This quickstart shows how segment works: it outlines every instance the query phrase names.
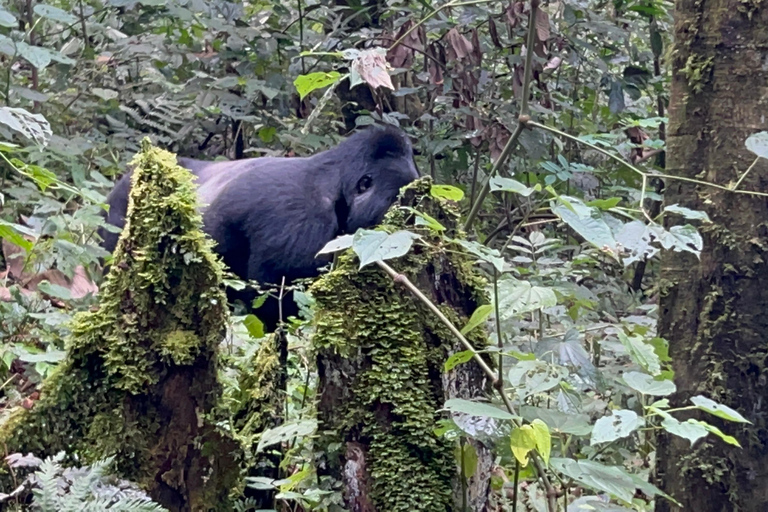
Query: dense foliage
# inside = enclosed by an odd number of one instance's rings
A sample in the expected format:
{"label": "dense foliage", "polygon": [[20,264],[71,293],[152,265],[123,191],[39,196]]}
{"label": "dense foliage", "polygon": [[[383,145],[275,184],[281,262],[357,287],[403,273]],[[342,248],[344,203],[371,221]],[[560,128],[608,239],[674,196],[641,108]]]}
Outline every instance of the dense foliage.
{"label": "dense foliage", "polygon": [[[105,195],[145,136],[180,155],[212,159],[273,155],[303,155],[332,146],[346,130],[375,122],[399,123],[414,139],[419,169],[437,182],[431,193],[458,202],[471,240],[446,240],[477,260],[476,271],[486,277],[492,304],[480,306],[462,332],[488,327],[494,347],[483,350],[499,362],[509,411],[496,396],[492,405],[456,400],[445,405],[453,414],[433,429],[457,447],[458,463],[469,478],[475,456],[463,440],[476,436],[495,449],[494,500],[500,510],[539,510],[614,503],[612,510],[650,510],[660,491],[646,482],[654,460],[653,431],[661,428],[694,442],[711,433],[734,445],[737,441],[705,422],[677,420],[665,397],[675,392],[665,341],[656,337],[656,256],[661,248],[698,254],[702,243],[697,227],[709,221],[706,214],[675,205],[660,206],[661,183],[652,175],[663,171],[669,13],[669,2],[577,0],[546,4],[519,1],[379,2],[310,1],[96,0],[0,0],[0,134],[0,237],[3,243],[0,289],[0,378],[4,383],[2,420],[13,405],[33,406],[37,386],[61,360],[72,314],[92,307],[101,277],[102,252],[96,236]],[[306,297],[305,317],[291,320],[285,424],[265,432],[241,431],[263,449],[283,442],[282,480],[251,478],[253,489],[278,488],[277,501],[288,510],[335,510],[340,493],[315,474],[313,394],[316,378],[310,347],[312,300]],[[235,316],[221,371],[225,409],[235,412],[246,398],[239,388],[264,337],[256,316]],[[407,235],[386,244],[379,232],[362,232],[348,242],[364,264],[401,255],[418,239]],[[737,422],[744,418],[705,397],[696,397],[691,406]],[[695,84],[706,63],[691,63],[688,79]],[[446,366],[466,363],[474,356],[470,350],[457,354]],[[440,233],[443,227],[426,214],[419,222]],[[467,418],[486,420],[488,429],[478,429]],[[48,480],[60,471],[47,463]],[[8,489],[0,499],[15,500]]]}

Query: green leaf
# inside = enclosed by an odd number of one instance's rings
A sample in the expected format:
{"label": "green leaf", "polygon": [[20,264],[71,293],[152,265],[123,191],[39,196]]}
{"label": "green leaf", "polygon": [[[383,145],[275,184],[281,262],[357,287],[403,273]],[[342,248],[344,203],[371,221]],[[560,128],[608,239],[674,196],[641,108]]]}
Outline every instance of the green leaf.
{"label": "green leaf", "polygon": [[515,457],[520,463],[522,466],[526,466],[528,462],[528,453],[532,450],[536,449],[537,443],[536,433],[531,425],[524,425],[513,430],[510,436],[510,443],[511,449]]}
{"label": "green leaf", "polygon": [[295,437],[301,437],[310,435],[317,429],[317,422],[314,420],[301,420],[298,421],[286,423],[275,428],[266,430],[261,434],[257,448],[257,453],[262,451],[266,447],[276,444],[289,441]]}
{"label": "green leaf", "polygon": [[491,191],[500,191],[511,192],[522,196],[527,197],[536,192],[541,191],[541,187],[538,183],[533,187],[528,187],[520,182],[513,179],[500,177],[501,176],[493,176],[489,182]]}
{"label": "green leaf", "polygon": [[323,254],[333,253],[345,250],[350,248],[353,244],[354,235],[347,234],[338,237],[330,241],[318,252],[316,256]]}
{"label": "green leaf", "polygon": [[552,211],[587,241],[598,248],[610,250],[613,255],[616,248],[616,241],[611,229],[604,219],[600,210],[594,207],[589,207],[576,198],[561,195],[558,199],[562,204],[553,204]]}
{"label": "green leaf", "polygon": [[467,350],[452,354],[446,361],[444,364],[444,371],[449,372],[458,365],[465,363],[471,360],[474,355],[472,351]]}
{"label": "green leaf", "polygon": [[687,219],[692,220],[701,220],[708,223],[711,223],[711,220],[706,212],[702,211],[694,210],[680,206],[677,204],[665,206],[664,211],[674,213],[681,215]]}
{"label": "green leaf", "polygon": [[493,306],[489,304],[479,306],[475,311],[474,311],[466,325],[460,330],[461,334],[465,335],[472,330],[478,326],[485,322],[492,312],[493,310]]}
{"label": "green leaf", "polygon": [[264,337],[264,326],[262,321],[252,314],[248,314],[243,320],[243,324],[246,328],[249,334],[252,338],[257,339]]}
{"label": "green leaf", "polygon": [[17,27],[18,23],[16,17],[12,14],[0,6],[0,26],[8,28]]}
{"label": "green leaf", "polygon": [[478,461],[478,455],[473,445],[469,443],[465,443],[464,445],[457,445],[457,457],[464,472],[464,477],[468,479],[472,477],[476,472]]}
{"label": "green leaf", "polygon": [[536,448],[545,463],[549,462],[551,451],[551,435],[548,427],[546,423],[539,419],[535,419],[531,424],[536,442]]}
{"label": "green leaf", "polygon": [[768,132],[762,131],[751,135],[745,140],[745,145],[748,150],[760,157],[768,159]]}
{"label": "green leaf", "polygon": [[668,432],[672,434],[689,440],[692,445],[699,439],[705,437],[708,433],[707,429],[700,425],[695,421],[690,419],[685,422],[681,422],[671,416],[666,416],[660,425]]}
{"label": "green leaf", "polygon": [[666,396],[670,395],[676,391],[676,387],[673,381],[665,380],[655,380],[652,376],[638,372],[629,372],[622,375],[626,384],[633,389],[645,395],[658,396]]}
{"label": "green leaf", "polygon": [[605,416],[598,419],[593,428],[590,443],[592,445],[606,442],[610,442],[622,438],[627,437],[633,432],[644,425],[644,420],[633,411],[629,410],[618,410],[612,412],[611,416]]}
{"label": "green leaf", "polygon": [[705,422],[692,419],[689,419],[688,422],[694,423],[704,428],[709,432],[715,434],[727,443],[735,446],[742,447],[735,438],[729,435],[724,434],[720,429],[712,425]]}
{"label": "green leaf", "polygon": [[464,196],[464,192],[460,189],[456,187],[448,185],[432,185],[430,190],[430,194],[434,197],[442,198],[457,202],[461,201]]}
{"label": "green leaf", "polygon": [[313,91],[336,83],[341,77],[340,73],[334,71],[329,72],[317,72],[304,75],[300,75],[294,80],[294,84],[302,100],[306,96]]}
{"label": "green leaf", "polygon": [[699,409],[718,417],[729,421],[752,424],[736,411],[728,407],[703,396],[699,395],[691,398],[691,402]]}
{"label": "green leaf", "polygon": [[[52,134],[49,122],[40,114],[33,114],[21,108],[5,107],[0,107],[0,124],[4,125],[28,139],[35,142],[40,145],[46,145]],[[55,182],[55,174],[49,172],[52,176]],[[29,168],[34,169],[38,166],[27,166]]]}
{"label": "green leaf", "polygon": [[71,300],[71,294],[70,290],[60,285],[53,284],[46,280],[44,280],[38,284],[38,290],[47,295],[56,298],[64,300]]}
{"label": "green leaf", "polygon": [[472,416],[487,417],[505,420],[512,420],[516,417],[508,412],[490,404],[471,401],[457,398],[446,401],[444,405],[444,409],[453,412],[466,414]]}
{"label": "green leaf", "polygon": [[17,230],[15,224],[9,223],[0,219],[0,239],[5,239],[28,252],[33,248],[33,243],[24,238]]}
{"label": "green leaf", "polygon": [[522,406],[519,410],[520,415],[526,420],[532,423],[538,419],[546,423],[550,430],[555,433],[570,434],[572,435],[583,436],[589,435],[592,429],[589,416],[585,414],[573,413],[566,413],[553,409],[549,409],[541,407],[526,406]]}
{"label": "green leaf", "polygon": [[54,21],[57,21],[66,24],[73,24],[79,21],[77,17],[57,7],[44,4],[38,4],[34,6],[34,13],[41,17]]}
{"label": "green leaf", "polygon": [[499,311],[503,321],[532,311],[557,305],[557,297],[552,288],[532,285],[530,282],[518,280],[510,276],[499,280],[498,284],[499,300]]}
{"label": "green leaf", "polygon": [[360,260],[360,269],[373,262],[397,258],[407,254],[416,239],[421,237],[411,232],[402,230],[391,234],[381,231],[363,230],[359,230],[354,234],[352,248],[358,256]]}
{"label": "green leaf", "polygon": [[416,220],[415,225],[420,226],[425,226],[437,232],[443,232],[446,228],[442,224],[432,217],[426,213],[420,212],[412,208],[405,208],[412,212],[416,216]]}
{"label": "green leaf", "polygon": [[661,368],[659,358],[652,345],[645,343],[641,336],[628,336],[623,332],[619,330],[618,335],[620,341],[624,345],[633,361],[653,376],[661,374]]}
{"label": "green leaf", "polygon": [[[590,460],[577,460],[562,458],[552,458],[549,465],[566,476],[594,490],[605,492],[627,503],[631,503],[636,491],[636,484],[632,476],[620,467],[606,466]],[[656,489],[656,494],[662,493]]]}
{"label": "green leaf", "polygon": [[[661,35],[658,30],[652,30],[650,39],[651,47],[653,53],[655,57],[660,57],[663,51],[663,43]],[[663,17],[666,14],[662,14]]]}
{"label": "green leaf", "polygon": [[614,207],[618,205],[622,198],[616,197],[610,197],[612,198],[600,199],[596,199],[592,201],[586,203],[586,206],[598,208],[602,210],[607,210]]}
{"label": "green leaf", "polygon": [[489,248],[474,241],[460,240],[459,244],[472,254],[484,261],[494,266],[499,273],[503,272],[504,260],[501,256],[498,250]]}
{"label": "green leaf", "polygon": [[66,351],[60,350],[51,350],[53,351],[35,353],[27,352],[23,352],[17,357],[20,361],[33,364],[40,363],[51,363],[51,364],[60,362],[64,360],[66,356]]}

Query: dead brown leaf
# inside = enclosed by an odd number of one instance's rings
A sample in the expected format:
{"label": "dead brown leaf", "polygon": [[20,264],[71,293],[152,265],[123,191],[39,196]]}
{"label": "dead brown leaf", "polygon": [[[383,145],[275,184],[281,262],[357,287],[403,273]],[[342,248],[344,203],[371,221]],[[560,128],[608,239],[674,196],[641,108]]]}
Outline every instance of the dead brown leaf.
{"label": "dead brown leaf", "polygon": [[536,12],[535,20],[536,26],[536,33],[538,41],[544,42],[548,40],[550,35],[550,30],[549,19],[548,14],[544,11],[539,8]]}
{"label": "dead brown leaf", "polygon": [[384,87],[394,90],[394,86],[387,70],[388,65],[386,59],[385,54],[377,49],[362,51],[359,56],[351,64],[352,69],[357,72],[364,81],[373,88]]}
{"label": "dead brown leaf", "polygon": [[473,49],[472,43],[457,30],[456,26],[446,33],[446,37],[450,48],[458,59],[464,59],[472,53]]}

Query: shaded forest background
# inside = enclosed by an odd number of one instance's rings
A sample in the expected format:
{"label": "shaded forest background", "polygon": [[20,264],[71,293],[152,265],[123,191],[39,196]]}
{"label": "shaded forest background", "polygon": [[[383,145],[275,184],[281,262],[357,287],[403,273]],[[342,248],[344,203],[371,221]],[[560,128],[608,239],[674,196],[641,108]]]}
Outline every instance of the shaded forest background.
{"label": "shaded forest background", "polygon": [[[64,360],[73,314],[95,308],[103,278],[97,234],[106,195],[145,139],[179,155],[211,160],[269,156],[305,156],[333,146],[352,130],[374,123],[399,124],[412,139],[419,169],[433,180],[432,195],[452,201],[467,237],[452,248],[472,260],[489,299],[458,326],[463,334],[488,330],[487,357],[496,361],[501,389],[515,414],[489,393],[489,403],[452,400],[433,434],[455,447],[453,464],[466,484],[479,470],[489,473],[488,510],[652,510],[656,501],[671,499],[650,482],[656,466],[656,433],[663,430],[687,443],[740,444],[732,430],[747,420],[710,394],[671,404],[676,388],[668,341],[657,336],[658,300],[670,284],[658,278],[661,249],[687,255],[696,266],[711,219],[697,204],[663,202],[667,115],[673,53],[671,3],[659,0],[531,2],[513,1],[272,1],[236,2],[189,0],[33,1],[0,0],[0,238],[0,339],[1,423],[15,407],[34,408],[40,384]],[[249,490],[273,490],[276,510],[341,510],[345,493],[318,466],[314,308],[311,294],[305,292],[301,318],[288,319],[285,393],[280,395],[281,425],[256,433],[244,427],[238,440],[258,452],[280,446],[278,480],[247,473],[242,494],[233,498],[235,510],[257,510]],[[253,372],[254,354],[267,342],[256,312],[236,311],[219,355],[223,430],[241,427],[235,420],[250,400],[241,387]],[[74,472],[80,461],[68,459],[44,463],[34,455],[5,453],[10,475],[37,470],[37,480],[17,478],[0,496],[6,506],[16,506],[37,485],[37,499],[52,511],[56,484],[74,494],[78,482],[103,482],[109,464]],[[703,92],[712,71],[712,60],[692,58],[676,69],[691,94]],[[747,148],[760,158],[768,156],[768,138],[764,133],[747,140]],[[469,362],[474,354],[464,349],[445,362],[444,371]],[[417,224],[446,238],[435,218],[423,214]],[[480,469],[476,445],[492,451],[492,465]],[[407,510],[437,510],[415,495]],[[705,413],[695,419],[678,413],[691,409]],[[73,504],[97,498],[85,492]]]}

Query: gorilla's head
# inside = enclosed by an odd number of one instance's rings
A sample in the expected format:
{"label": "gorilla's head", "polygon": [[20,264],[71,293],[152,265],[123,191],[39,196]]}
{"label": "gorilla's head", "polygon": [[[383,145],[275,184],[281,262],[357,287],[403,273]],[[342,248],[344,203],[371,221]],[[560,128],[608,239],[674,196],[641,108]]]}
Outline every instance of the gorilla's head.
{"label": "gorilla's head", "polygon": [[359,228],[372,227],[380,223],[390,206],[395,202],[401,188],[419,178],[419,173],[415,166],[411,144],[404,132],[394,127],[382,127],[374,126],[351,137],[337,148],[345,154],[341,163],[341,190],[347,209],[345,232],[353,233]]}

